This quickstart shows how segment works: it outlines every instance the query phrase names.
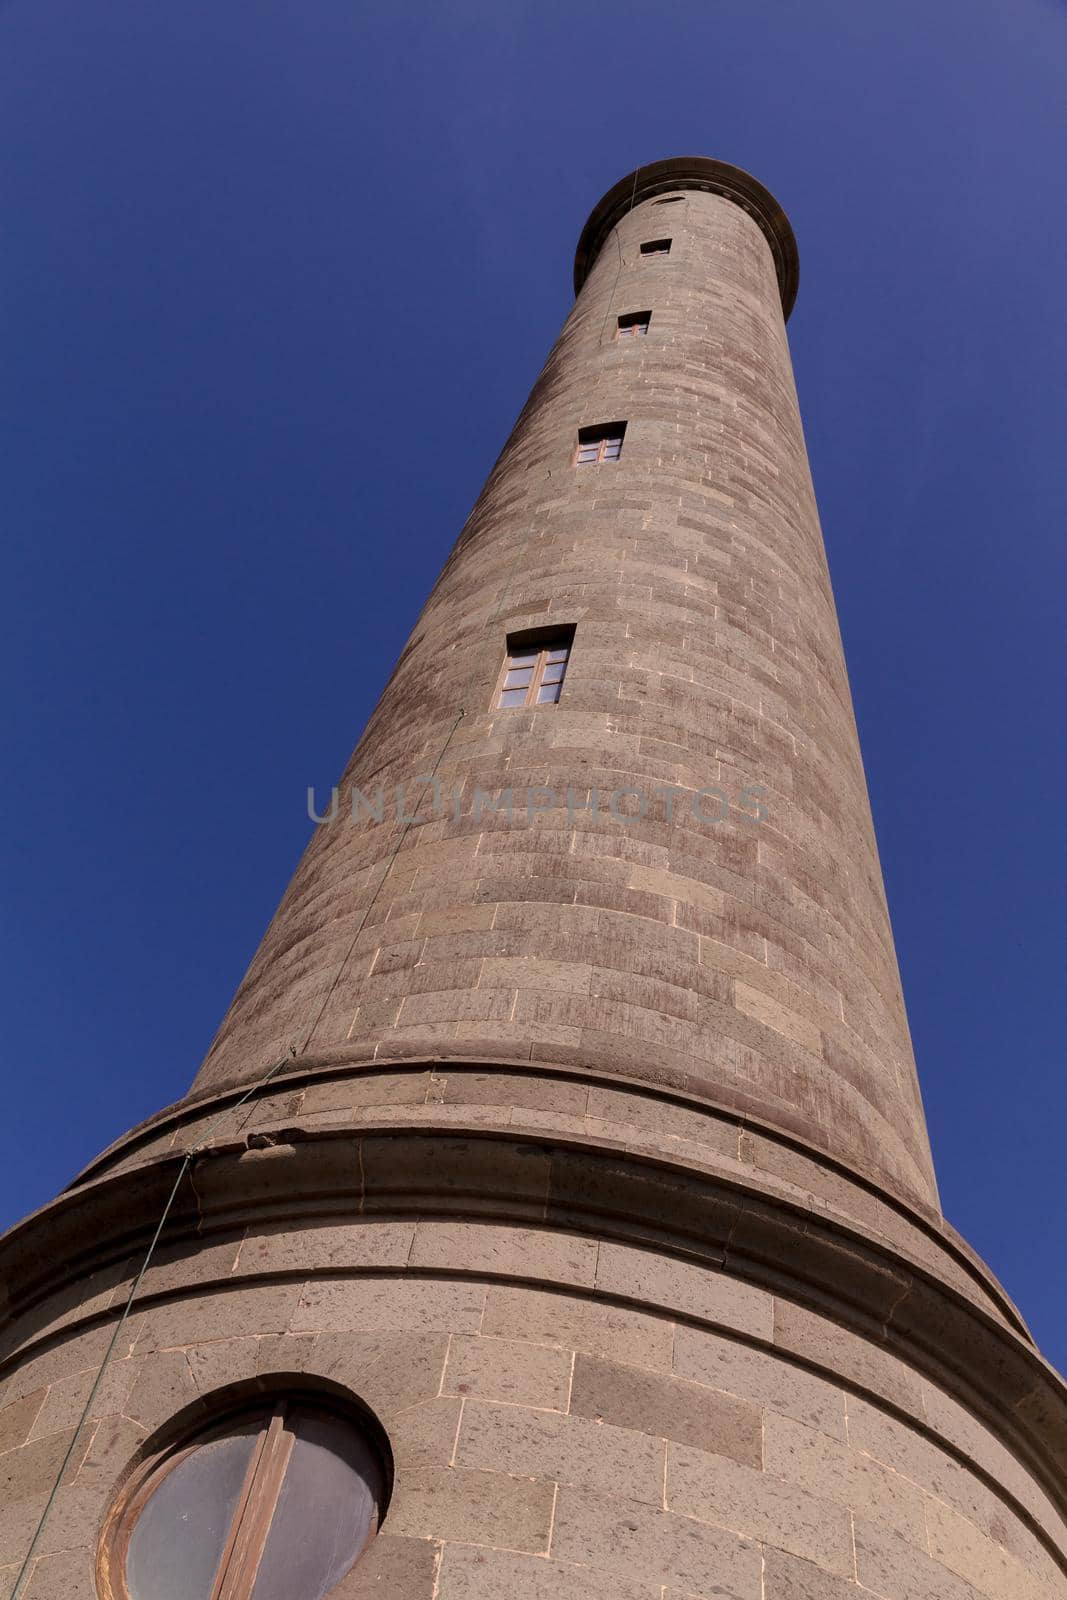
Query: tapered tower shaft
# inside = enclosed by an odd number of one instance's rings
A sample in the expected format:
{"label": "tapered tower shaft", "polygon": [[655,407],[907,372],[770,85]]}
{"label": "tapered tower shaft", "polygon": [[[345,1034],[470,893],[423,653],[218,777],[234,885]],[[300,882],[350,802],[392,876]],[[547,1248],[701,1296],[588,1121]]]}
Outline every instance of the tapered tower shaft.
{"label": "tapered tower shaft", "polygon": [[999,1283],[940,1215],[785,333],[798,267],[790,226],[765,189],[724,163],[683,158],[630,173],[595,209],[578,243],[575,305],[424,610],[188,1096],[115,1144],[56,1201],[0,1241],[0,1588],[25,1563],[24,1600],[713,1600],[1067,1600],[1067,1396]]}
{"label": "tapered tower shaft", "polygon": [[[289,1047],[353,1061],[425,1056],[545,1062],[684,1088],[768,1120],[929,1207],[936,1196],[848,687],[786,341],[782,301],[795,291],[796,252],[787,221],[763,189],[722,164],[694,161],[651,166],[616,188],[591,218],[579,244],[576,304],[420,618],[340,785],[337,816],[318,830],[196,1082],[196,1092],[252,1080]],[[510,639],[572,629],[571,657],[558,703],[500,707],[499,677]],[[579,434],[615,423],[622,436],[618,458],[579,462]]]}

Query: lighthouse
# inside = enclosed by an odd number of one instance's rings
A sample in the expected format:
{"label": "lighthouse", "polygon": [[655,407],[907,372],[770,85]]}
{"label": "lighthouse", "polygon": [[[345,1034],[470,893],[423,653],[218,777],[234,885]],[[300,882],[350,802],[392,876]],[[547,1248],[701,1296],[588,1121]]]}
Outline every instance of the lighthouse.
{"label": "lighthouse", "polygon": [[187,1097],[121,1138],[59,1197],[0,1241],[0,1594],[35,1600],[881,1600],[1062,1600],[1067,1594],[1067,1392],[999,1283],[940,1208],[785,329],[798,287],[798,250],[785,212],[759,182],[730,164],[698,157],[655,162],[625,176],[597,203],[577,242],[574,305],[332,795],[310,797],[317,826]]}

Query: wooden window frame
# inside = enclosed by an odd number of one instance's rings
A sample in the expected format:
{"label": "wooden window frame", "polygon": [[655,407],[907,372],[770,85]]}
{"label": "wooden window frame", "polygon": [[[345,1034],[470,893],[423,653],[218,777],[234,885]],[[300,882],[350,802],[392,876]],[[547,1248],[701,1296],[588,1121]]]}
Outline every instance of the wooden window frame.
{"label": "wooden window frame", "polygon": [[[627,424],[626,420],[619,420],[614,422],[583,427],[578,430],[578,439],[572,463],[576,467],[580,466],[612,464],[621,459],[626,436]],[[582,453],[593,445],[597,447],[595,457],[587,461],[582,461]],[[618,452],[610,456],[605,455],[606,447],[618,443]]]}
{"label": "wooden window frame", "polygon": [[149,1459],[131,1481],[105,1525],[97,1567],[98,1588],[105,1600],[134,1600],[125,1578],[130,1542],[146,1504],[168,1476],[201,1447],[225,1437],[242,1424],[259,1421],[259,1427],[219,1561],[209,1600],[250,1600],[277,1509],[296,1435],[286,1422],[291,1412],[334,1417],[361,1431],[380,1461],[381,1495],[368,1537],[352,1564],[356,1565],[376,1534],[387,1499],[389,1475],[372,1432],[361,1419],[311,1393],[296,1391],[230,1412],[215,1425],[199,1430],[180,1445],[162,1449]]}
{"label": "wooden window frame", "polygon": [[652,314],[651,310],[620,314],[617,320],[616,337],[619,341],[647,335],[649,331]]}
{"label": "wooden window frame", "polygon": [[[559,681],[561,690],[570,667],[574,633],[553,638],[539,638],[526,642],[509,640],[492,699],[492,709],[499,711],[517,711],[546,706],[558,706],[559,698],[553,701],[539,702],[537,696],[543,685],[543,677],[550,653],[565,649],[567,653],[562,677]],[[533,666],[530,684],[527,688],[525,698],[521,705],[506,706],[501,704],[501,697],[512,660],[519,655],[531,655],[537,652],[537,659]]]}

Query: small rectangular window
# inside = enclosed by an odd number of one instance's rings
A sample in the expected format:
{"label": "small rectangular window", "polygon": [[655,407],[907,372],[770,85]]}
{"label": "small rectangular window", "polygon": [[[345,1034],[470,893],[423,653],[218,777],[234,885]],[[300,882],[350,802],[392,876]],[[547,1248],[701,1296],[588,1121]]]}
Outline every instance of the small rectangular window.
{"label": "small rectangular window", "polygon": [[520,707],[554,703],[559,700],[567,669],[573,636],[573,628],[567,633],[554,632],[550,637],[534,638],[523,637],[521,645],[508,640],[508,652],[500,675],[497,702],[499,708]]}
{"label": "small rectangular window", "polygon": [[619,460],[626,428],[626,421],[618,421],[579,429],[576,464],[592,464]]}
{"label": "small rectangular window", "polygon": [[644,242],[640,246],[640,255],[645,256],[664,255],[670,252],[672,240],[668,238]]}
{"label": "small rectangular window", "polygon": [[652,311],[639,311],[618,316],[617,338],[621,339],[647,335]]}

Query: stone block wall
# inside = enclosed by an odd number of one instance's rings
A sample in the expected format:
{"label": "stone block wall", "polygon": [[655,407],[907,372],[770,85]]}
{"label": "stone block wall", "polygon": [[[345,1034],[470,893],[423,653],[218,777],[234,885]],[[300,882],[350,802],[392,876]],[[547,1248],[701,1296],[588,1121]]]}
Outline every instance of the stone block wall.
{"label": "stone block wall", "polygon": [[[417,624],[340,785],[340,817],[318,828],[188,1098],[121,1139],[51,1205],[0,1240],[0,1600],[6,1600],[71,1440],[74,1454],[40,1542],[25,1600],[114,1600],[101,1554],[115,1499],[149,1456],[252,1396],[297,1387],[358,1400],[384,1429],[394,1478],[380,1532],[334,1597],[338,1600],[1067,1600],[1067,1398],[1000,1284],[940,1215],[783,323],[797,264],[788,225],[759,185],[719,163],[687,159],[641,170],[598,206],[580,244],[578,300]],[[573,627],[574,646],[559,704],[501,711],[494,697],[510,634]],[[83,1429],[74,1431],[169,1195],[174,1205]],[[577,467],[578,428],[626,420],[620,460]],[[382,820],[350,822],[351,796],[382,787]],[[650,311],[647,335],[617,340],[619,315]],[[695,802],[715,788],[727,798],[720,819]],[[511,789],[518,815],[477,803]],[[670,254],[643,257],[640,243],[663,236]],[[762,820],[742,798],[762,789]]]}
{"label": "stone block wall", "polygon": [[[197,1094],[254,1080],[290,1048],[363,1062],[415,1057],[542,1061],[673,1083],[771,1121],[931,1208],[937,1200],[832,597],[791,370],[774,254],[756,218],[731,200],[679,177],[675,200],[640,188],[591,262],[573,310],[428,601],[339,786],[338,817],[317,830],[196,1082]],[[559,704],[499,710],[493,698],[510,633],[564,624],[576,632]],[[579,427],[626,420],[621,459],[594,466],[575,465]],[[617,317],[637,309],[651,312],[647,336],[619,340]],[[669,255],[643,257],[641,242],[668,234]],[[476,799],[518,795],[512,818]],[[763,821],[743,792],[762,790]],[[380,786],[383,820],[370,820]]]}
{"label": "stone block wall", "polygon": [[[142,1307],[128,1323],[41,1546],[27,1600],[92,1600],[100,1534],[116,1492],[148,1444],[216,1411],[227,1396],[297,1379],[339,1386],[367,1403],[385,1426],[396,1467],[392,1495],[378,1538],[335,1595],[342,1600],[484,1600],[507,1592],[515,1600],[865,1600],[1061,1600],[1066,1594],[1067,1525],[1043,1487],[974,1415],[906,1363],[818,1312],[721,1271],[571,1232],[473,1221],[400,1219],[252,1229],[166,1250],[145,1285]],[[114,1271],[111,1307],[48,1320],[0,1369],[0,1595],[6,1596],[91,1384],[126,1277]]]}

